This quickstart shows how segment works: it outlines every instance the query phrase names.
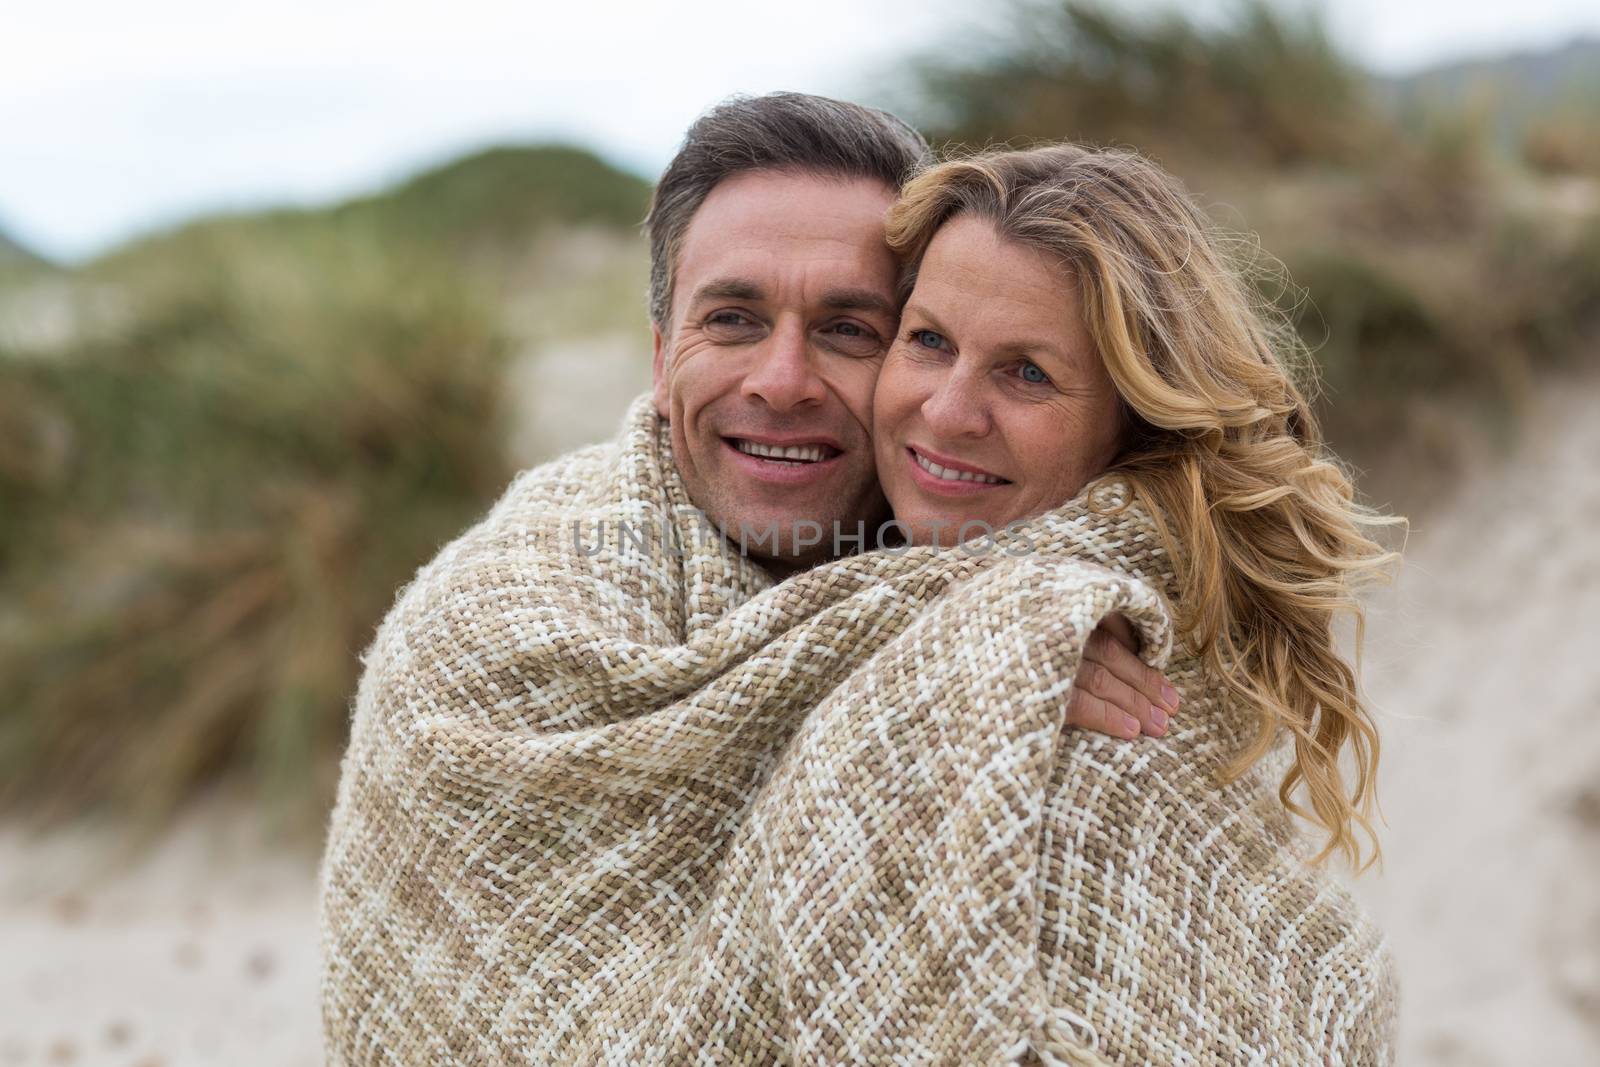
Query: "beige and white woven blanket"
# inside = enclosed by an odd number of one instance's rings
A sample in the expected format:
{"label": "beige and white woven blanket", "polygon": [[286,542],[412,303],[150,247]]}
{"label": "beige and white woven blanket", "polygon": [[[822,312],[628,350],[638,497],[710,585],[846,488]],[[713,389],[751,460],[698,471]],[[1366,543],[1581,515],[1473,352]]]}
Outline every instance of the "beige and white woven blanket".
{"label": "beige and white woven blanket", "polygon": [[[1127,493],[1119,485],[1042,517],[1002,548],[878,551],[827,564],[776,585],[723,539],[706,534],[676,475],[665,427],[641,399],[617,439],[521,474],[483,521],[450,544],[404,589],[368,651],[321,877],[325,1043],[331,1064],[798,1064],[1389,1063],[1395,992],[1383,941],[1336,882],[1312,869],[1276,796],[1277,762],[1222,788],[1212,774],[1254,727],[1192,659],[1170,653],[1171,570],[1139,508],[1102,513]],[[1168,738],[1128,742],[1061,726],[1084,639],[1107,611],[1127,614],[1184,698]]]}

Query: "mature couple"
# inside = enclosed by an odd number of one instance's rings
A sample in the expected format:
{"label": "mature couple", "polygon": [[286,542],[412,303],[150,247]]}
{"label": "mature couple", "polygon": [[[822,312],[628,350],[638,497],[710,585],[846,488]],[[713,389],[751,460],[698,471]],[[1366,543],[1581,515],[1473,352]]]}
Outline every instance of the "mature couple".
{"label": "mature couple", "polygon": [[[403,591],[368,652],[322,875],[325,1034],[332,1063],[1384,1063],[1391,1057],[1395,988],[1381,937],[1301,845],[1290,811],[1300,787],[1332,850],[1356,852],[1377,741],[1331,631],[1358,578],[1384,559],[1283,363],[1292,336],[1263,315],[1175,180],[1139,156],[1062,145],[931,165],[923,140],[891,115],[818,97],[780,94],[721,105],[696,122],[657,188],[649,219],[656,389],[634,405],[618,438],[521,474],[483,521],[449,545]],[[837,537],[873,536],[889,520],[904,542],[833,558]],[[670,537],[573,536],[657,522]]]}

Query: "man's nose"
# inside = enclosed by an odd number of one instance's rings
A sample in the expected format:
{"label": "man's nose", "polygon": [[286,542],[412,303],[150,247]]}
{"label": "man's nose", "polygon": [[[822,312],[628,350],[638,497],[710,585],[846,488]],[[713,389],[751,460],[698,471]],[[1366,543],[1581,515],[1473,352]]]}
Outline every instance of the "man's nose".
{"label": "man's nose", "polygon": [[924,402],[921,411],[927,426],[938,437],[948,439],[985,436],[993,426],[984,393],[983,383],[958,367],[949,370],[939,378],[937,386]]}
{"label": "man's nose", "polygon": [[802,323],[779,323],[755,357],[758,363],[744,379],[742,391],[746,397],[759,397],[775,410],[787,410],[808,403],[820,403],[826,395],[826,386],[813,364],[806,331]]}

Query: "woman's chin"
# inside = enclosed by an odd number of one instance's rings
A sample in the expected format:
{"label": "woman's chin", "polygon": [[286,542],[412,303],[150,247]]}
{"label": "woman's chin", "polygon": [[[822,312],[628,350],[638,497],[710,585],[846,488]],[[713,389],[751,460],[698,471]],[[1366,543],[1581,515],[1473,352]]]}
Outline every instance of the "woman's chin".
{"label": "woman's chin", "polygon": [[896,512],[896,520],[908,534],[909,543],[916,545],[937,545],[948,547],[968,541],[992,536],[1005,528],[1006,522],[997,522],[990,516],[963,511],[937,512],[918,511],[905,518]]}
{"label": "woman's chin", "polygon": [[997,537],[1011,525],[1033,519],[1072,500],[1070,496],[1058,502],[1040,504],[1030,507],[993,508],[989,509],[931,507],[920,495],[900,506],[895,503],[895,493],[890,493],[890,506],[899,531],[911,545],[939,545],[946,547],[981,539]]}

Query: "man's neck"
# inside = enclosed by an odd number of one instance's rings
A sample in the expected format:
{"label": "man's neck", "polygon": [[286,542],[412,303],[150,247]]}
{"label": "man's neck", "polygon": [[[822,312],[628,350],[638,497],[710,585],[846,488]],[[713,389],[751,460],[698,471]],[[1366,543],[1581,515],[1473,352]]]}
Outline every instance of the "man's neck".
{"label": "man's neck", "polygon": [[[768,573],[776,582],[780,582],[830,560],[832,557],[757,556],[746,552],[745,557]],[[737,547],[736,543],[730,540],[730,544]]]}

